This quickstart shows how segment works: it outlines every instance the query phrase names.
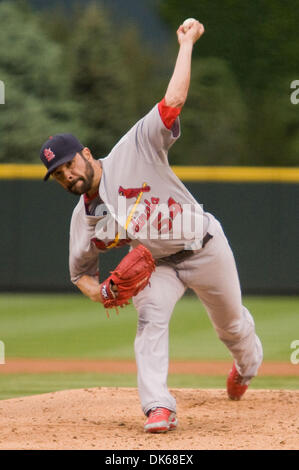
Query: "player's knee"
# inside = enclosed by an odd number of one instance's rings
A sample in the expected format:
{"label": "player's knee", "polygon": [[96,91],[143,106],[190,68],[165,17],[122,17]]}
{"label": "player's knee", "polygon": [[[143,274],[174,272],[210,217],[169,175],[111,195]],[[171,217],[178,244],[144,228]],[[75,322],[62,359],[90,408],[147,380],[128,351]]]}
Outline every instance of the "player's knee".
{"label": "player's knee", "polygon": [[134,344],[135,353],[136,357],[141,355],[148,356],[155,354],[159,351],[163,351],[167,347],[168,341],[168,322],[160,322],[146,321],[142,320],[138,322],[138,326]]}
{"label": "player's knee", "polygon": [[244,326],[244,325],[242,321],[235,321],[226,325],[225,327],[221,328],[216,328],[217,333],[220,339],[226,341],[234,341],[238,339],[240,339],[245,335],[243,334],[248,334],[248,329],[245,333]]}
{"label": "player's knee", "polygon": [[133,299],[134,305],[138,313],[139,322],[149,321],[156,322],[162,322],[167,321],[171,316],[172,311],[174,306],[170,304],[167,300],[163,299],[145,299],[139,298],[141,299]]}
{"label": "player's knee", "polygon": [[138,320],[136,337],[141,337],[139,336],[145,335],[148,339],[151,338],[157,338],[163,336],[166,332],[168,335],[168,322],[164,320],[155,320],[151,319],[139,318]]}
{"label": "player's knee", "polygon": [[138,320],[137,329],[137,336],[141,334],[145,330],[146,326],[149,323],[145,320],[140,319]]}
{"label": "player's knee", "polygon": [[168,322],[166,321],[162,321],[146,320],[142,318],[138,320],[137,331],[137,335],[139,335],[145,332],[146,332],[147,335],[151,335],[156,336],[160,334],[163,334],[167,329],[168,331]]}
{"label": "player's knee", "polygon": [[246,308],[242,306],[241,312],[234,315],[228,320],[229,317],[227,317],[226,321],[221,324],[216,324],[215,328],[220,339],[226,341],[233,341],[240,340],[250,335],[254,331],[255,327],[252,317]]}

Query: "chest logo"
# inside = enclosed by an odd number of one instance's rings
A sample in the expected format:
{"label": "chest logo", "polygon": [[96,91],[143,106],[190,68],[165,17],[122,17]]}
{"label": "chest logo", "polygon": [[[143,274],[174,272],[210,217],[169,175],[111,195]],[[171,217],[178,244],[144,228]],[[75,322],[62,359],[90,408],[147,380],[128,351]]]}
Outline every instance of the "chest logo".
{"label": "chest logo", "polygon": [[127,199],[131,198],[136,197],[142,192],[148,192],[151,190],[150,186],[146,185],[139,188],[128,188],[126,189],[121,186],[120,186],[118,191],[119,195],[126,197]]}

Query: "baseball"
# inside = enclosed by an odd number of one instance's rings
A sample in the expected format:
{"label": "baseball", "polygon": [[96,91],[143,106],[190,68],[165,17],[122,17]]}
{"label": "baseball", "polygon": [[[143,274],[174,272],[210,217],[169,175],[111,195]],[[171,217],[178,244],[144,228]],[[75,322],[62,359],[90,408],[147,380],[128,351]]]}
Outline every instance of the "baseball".
{"label": "baseball", "polygon": [[184,32],[186,33],[191,27],[196,20],[193,18],[189,18],[187,19],[183,22]]}

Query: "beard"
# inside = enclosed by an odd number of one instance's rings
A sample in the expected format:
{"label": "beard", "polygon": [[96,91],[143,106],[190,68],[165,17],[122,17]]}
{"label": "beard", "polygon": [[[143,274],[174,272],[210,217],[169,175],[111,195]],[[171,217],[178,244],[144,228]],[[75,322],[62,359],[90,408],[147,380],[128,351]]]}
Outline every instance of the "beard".
{"label": "beard", "polygon": [[94,170],[92,166],[88,160],[87,160],[81,155],[85,162],[85,175],[78,178],[69,185],[67,189],[68,191],[69,192],[75,195],[81,195],[88,192],[92,187],[93,180],[94,176]]}

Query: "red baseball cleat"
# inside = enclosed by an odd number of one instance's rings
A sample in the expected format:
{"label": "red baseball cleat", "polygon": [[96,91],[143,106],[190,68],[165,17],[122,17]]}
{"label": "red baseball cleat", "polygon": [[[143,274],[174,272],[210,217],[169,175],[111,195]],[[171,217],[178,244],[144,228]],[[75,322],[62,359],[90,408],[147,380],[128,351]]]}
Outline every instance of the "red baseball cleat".
{"label": "red baseball cleat", "polygon": [[244,382],[244,378],[239,374],[236,368],[235,363],[233,363],[233,365],[227,379],[227,391],[228,395],[231,400],[240,400],[246,391],[248,387],[248,384],[244,384],[241,382]]}
{"label": "red baseball cleat", "polygon": [[177,419],[175,413],[165,408],[157,407],[150,410],[147,420],[144,427],[145,432],[157,433],[161,433],[176,429],[177,425]]}

